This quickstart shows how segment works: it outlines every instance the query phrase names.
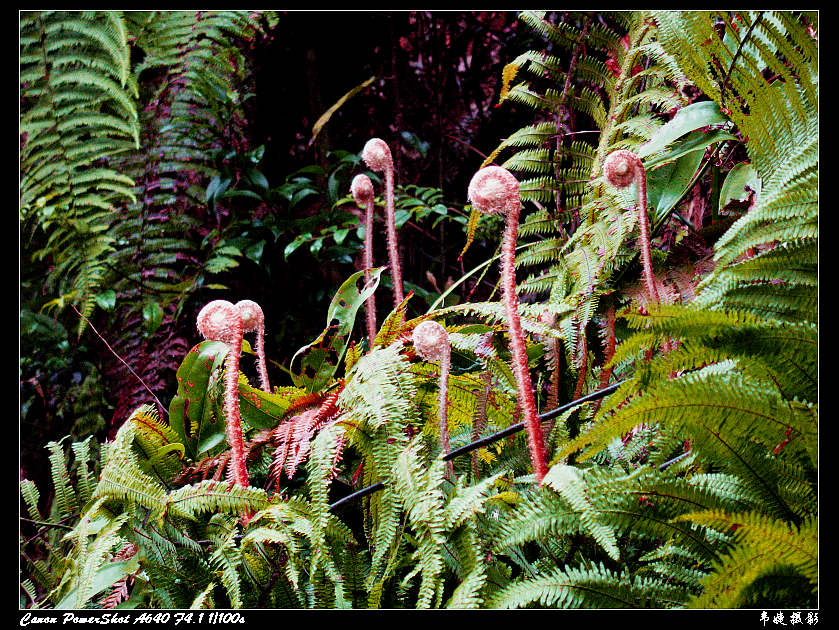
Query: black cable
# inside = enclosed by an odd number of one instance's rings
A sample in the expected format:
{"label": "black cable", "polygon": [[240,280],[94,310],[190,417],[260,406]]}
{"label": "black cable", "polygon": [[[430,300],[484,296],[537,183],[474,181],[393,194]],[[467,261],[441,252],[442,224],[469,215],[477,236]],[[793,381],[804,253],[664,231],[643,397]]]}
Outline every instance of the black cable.
{"label": "black cable", "polygon": [[[524,422],[519,422],[493,434],[470,443],[447,453],[440,458],[444,461],[448,461],[458,456],[465,454],[503,438],[514,434],[525,428]],[[539,420],[544,421],[552,419],[573,408],[583,403],[602,398],[614,392],[627,381],[622,381],[565,404],[557,408],[539,415]],[[356,499],[373,493],[386,487],[381,481],[359,490],[341,499],[330,505],[331,511],[338,507]]]}

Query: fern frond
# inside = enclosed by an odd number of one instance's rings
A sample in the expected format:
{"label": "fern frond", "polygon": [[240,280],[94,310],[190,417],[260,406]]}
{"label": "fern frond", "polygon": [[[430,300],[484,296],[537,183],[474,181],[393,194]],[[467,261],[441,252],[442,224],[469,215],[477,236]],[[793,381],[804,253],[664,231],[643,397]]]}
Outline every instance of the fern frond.
{"label": "fern frond", "polygon": [[507,608],[516,608],[534,604],[548,607],[569,608],[646,608],[679,606],[687,598],[684,590],[660,580],[649,578],[632,577],[626,572],[616,573],[601,565],[583,565],[576,567],[557,568],[540,577],[515,582],[498,593],[491,602],[492,607]]}
{"label": "fern frond", "polygon": [[679,519],[726,531],[733,531],[735,547],[715,561],[712,573],[702,580],[703,592],[688,603],[689,607],[704,608],[732,608],[742,604],[745,590],[763,575],[771,575],[778,567],[789,566],[806,578],[815,593],[818,582],[818,542],[816,519],[808,519],[798,527],[752,512],[731,514],[722,512],[700,512],[683,515]]}

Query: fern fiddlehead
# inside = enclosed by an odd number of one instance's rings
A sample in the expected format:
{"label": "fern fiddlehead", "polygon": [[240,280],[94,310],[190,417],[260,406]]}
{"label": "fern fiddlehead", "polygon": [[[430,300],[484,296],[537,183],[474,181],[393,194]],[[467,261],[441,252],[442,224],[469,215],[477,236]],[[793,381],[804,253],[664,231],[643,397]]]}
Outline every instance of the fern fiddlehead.
{"label": "fern fiddlehead", "polygon": [[249,485],[247,470],[245,464],[239,405],[238,384],[239,362],[244,331],[243,321],[238,308],[224,300],[214,300],[202,308],[197,319],[197,327],[206,340],[222,341],[230,346],[224,377],[225,388],[224,409],[226,417],[227,437],[232,450],[231,463],[230,463],[233,482],[244,487]]}
{"label": "fern fiddlehead", "polygon": [[[433,321],[427,320],[420,323],[414,330],[412,338],[416,352],[424,359],[429,361],[440,360],[439,389],[439,416],[440,446],[444,454],[448,453],[450,449],[448,423],[448,385],[451,362],[451,348],[448,334],[443,326]],[[450,477],[453,473],[453,466],[450,460],[447,464],[447,471]]]}
{"label": "fern fiddlehead", "polygon": [[650,247],[650,231],[647,204],[647,192],[646,173],[642,162],[633,152],[626,150],[618,150],[611,153],[604,162],[603,169],[604,175],[609,184],[616,188],[622,189],[629,187],[634,181],[638,188],[638,212],[641,240],[641,255],[645,282],[650,303],[658,303],[659,299],[652,270]]}
{"label": "fern fiddlehead", "polygon": [[386,213],[387,227],[387,241],[394,288],[394,305],[397,309],[404,300],[404,296],[402,284],[401,265],[400,265],[394,215],[395,210],[394,193],[394,171],[392,154],[387,144],[379,138],[373,138],[366,143],[362,153],[362,157],[368,167],[377,172],[384,172],[385,176]]}
{"label": "fern fiddlehead", "polygon": [[[365,223],[364,258],[363,263],[365,270],[368,270],[373,267],[373,241],[372,237],[374,202],[374,191],[372,181],[365,175],[359,174],[351,182],[351,192],[356,203],[365,209]],[[372,347],[376,337],[376,320],[375,299],[372,295],[365,303],[366,313],[366,322],[368,335],[369,347]],[[365,271],[365,285],[370,282],[370,271]]]}
{"label": "fern fiddlehead", "polygon": [[515,276],[515,251],[521,202],[518,180],[505,169],[497,166],[489,166],[479,170],[471,180],[468,190],[468,198],[480,212],[506,215],[506,225],[501,254],[502,280],[502,294],[510,336],[513,359],[513,368],[517,383],[520,404],[524,415],[532,464],[537,480],[540,484],[547,471],[547,458],[541,424],[538,419],[532,384],[529,373],[524,335],[518,310]]}
{"label": "fern fiddlehead", "polygon": [[258,362],[258,369],[260,381],[260,386],[263,391],[270,393],[270,386],[267,371],[267,366],[264,343],[265,325],[264,319],[264,314],[261,307],[255,302],[251,300],[242,300],[235,305],[238,310],[242,320],[243,328],[243,332],[257,332],[256,347]]}

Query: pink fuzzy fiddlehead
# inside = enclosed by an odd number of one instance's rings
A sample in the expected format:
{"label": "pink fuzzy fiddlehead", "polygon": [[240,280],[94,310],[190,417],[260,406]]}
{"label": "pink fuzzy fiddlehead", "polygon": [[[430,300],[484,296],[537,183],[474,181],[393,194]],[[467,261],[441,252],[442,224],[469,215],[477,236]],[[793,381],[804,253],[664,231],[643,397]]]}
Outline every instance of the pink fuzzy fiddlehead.
{"label": "pink fuzzy fiddlehead", "polygon": [[226,425],[227,438],[231,448],[231,474],[233,483],[248,488],[249,482],[245,464],[238,396],[238,386],[239,364],[244,328],[239,309],[230,302],[223,300],[215,300],[204,306],[197,317],[197,326],[199,331],[206,340],[220,341],[230,346],[224,377],[225,388],[224,411],[227,420]]}
{"label": "pink fuzzy fiddlehead", "polygon": [[252,332],[256,332],[256,349],[258,361],[258,370],[260,381],[260,388],[264,391],[270,393],[270,386],[267,371],[267,366],[264,343],[265,325],[265,321],[264,314],[260,306],[256,302],[249,300],[242,300],[235,305],[239,312],[242,319],[243,329],[245,333]]}
{"label": "pink fuzzy fiddlehead", "polygon": [[519,183],[509,171],[496,165],[480,169],[473,177],[468,188],[469,201],[480,211],[489,214],[506,215],[506,227],[502,245],[501,264],[503,299],[510,339],[514,374],[517,382],[519,404],[523,412],[532,464],[537,480],[540,484],[547,471],[547,457],[541,424],[538,418],[532,384],[528,368],[525,339],[518,310],[515,276],[515,255],[520,207]]}
{"label": "pink fuzzy fiddlehead", "polygon": [[[448,385],[451,361],[451,348],[448,334],[443,326],[434,321],[426,320],[417,325],[413,332],[412,338],[415,350],[420,357],[428,361],[440,361],[439,390],[439,426],[441,451],[448,454],[450,448],[447,413],[448,409]],[[447,462],[447,470],[449,475],[453,475],[453,466],[451,462]]]}
{"label": "pink fuzzy fiddlehead", "polygon": [[377,172],[384,172],[385,177],[387,239],[388,250],[394,288],[394,302],[396,308],[403,302],[404,298],[395,224],[394,179],[394,171],[392,155],[387,143],[378,138],[373,138],[366,143],[362,152],[362,158],[370,169]]}
{"label": "pink fuzzy fiddlehead", "polygon": [[[370,274],[368,270],[373,267],[373,240],[372,236],[374,204],[374,190],[372,182],[366,175],[360,174],[353,179],[351,185],[351,193],[357,205],[365,209],[365,232],[363,265],[365,269],[365,284],[370,283]],[[376,336],[376,320],[375,299],[372,295],[365,301],[366,313],[366,318],[369,346],[371,349]]]}
{"label": "pink fuzzy fiddlehead", "polygon": [[645,282],[650,303],[659,303],[659,298],[652,271],[650,247],[650,231],[648,215],[646,175],[643,163],[633,152],[626,150],[616,150],[609,155],[604,162],[603,170],[606,181],[612,186],[619,189],[626,189],[633,181],[637,183],[639,200],[638,209],[639,216],[641,255]]}

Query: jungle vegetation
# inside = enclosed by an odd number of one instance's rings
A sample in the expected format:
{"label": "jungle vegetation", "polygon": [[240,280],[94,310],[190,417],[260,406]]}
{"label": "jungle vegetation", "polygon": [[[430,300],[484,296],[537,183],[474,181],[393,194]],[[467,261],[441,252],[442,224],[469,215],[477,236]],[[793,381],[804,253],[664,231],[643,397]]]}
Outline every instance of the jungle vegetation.
{"label": "jungle vegetation", "polygon": [[818,13],[786,11],[276,13],[237,11],[24,11],[20,13],[20,608],[818,608]]}

